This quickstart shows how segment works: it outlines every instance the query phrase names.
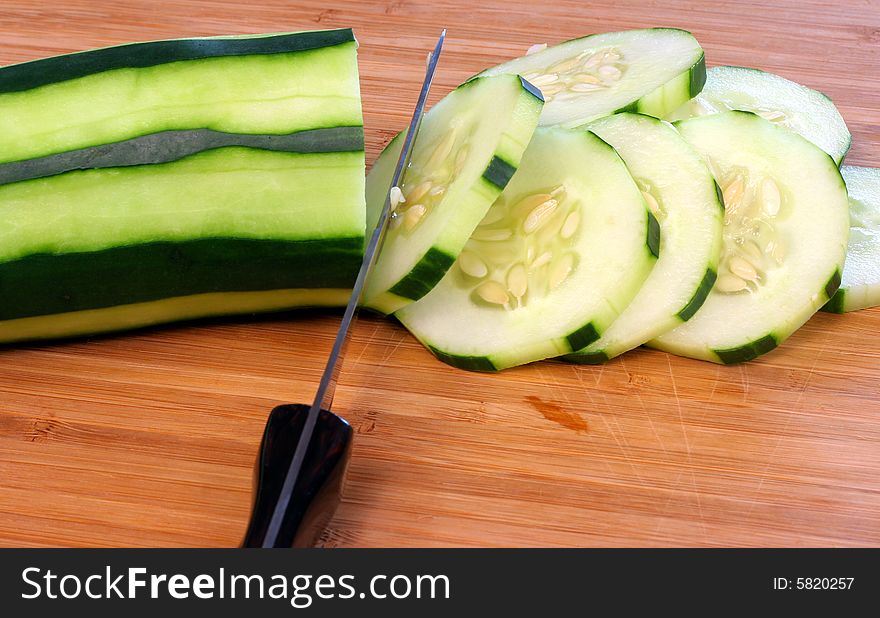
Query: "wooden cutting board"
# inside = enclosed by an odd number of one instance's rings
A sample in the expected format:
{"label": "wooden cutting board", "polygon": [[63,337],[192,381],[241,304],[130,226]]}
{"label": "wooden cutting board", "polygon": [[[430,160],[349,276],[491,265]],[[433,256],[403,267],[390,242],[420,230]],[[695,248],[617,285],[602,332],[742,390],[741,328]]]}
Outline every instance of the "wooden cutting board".
{"label": "wooden cutting board", "polygon": [[[819,314],[778,350],[748,365],[722,367],[641,349],[598,368],[545,362],[492,375],[466,373],[440,364],[395,322],[368,316],[357,325],[335,405],[356,429],[355,449],[343,503],[321,544],[338,546],[880,545],[880,309],[846,315]],[[242,537],[250,506],[253,465],[266,414],[277,403],[310,401],[339,319],[339,312],[305,311],[267,318],[213,321],[56,345],[0,349],[0,545],[235,546]],[[592,32],[658,25],[691,29],[703,44],[709,64],[750,65],[780,73],[832,95],[855,135],[849,163],[880,166],[880,3],[876,0],[842,3],[796,0],[765,2],[496,1],[492,2],[214,1],[4,0],[0,18],[0,65],[131,40],[353,26],[359,39],[369,162],[389,138],[404,126],[421,79],[425,54],[442,26],[450,31],[433,94],[435,100],[481,68],[515,56],[535,42],[555,42]]]}

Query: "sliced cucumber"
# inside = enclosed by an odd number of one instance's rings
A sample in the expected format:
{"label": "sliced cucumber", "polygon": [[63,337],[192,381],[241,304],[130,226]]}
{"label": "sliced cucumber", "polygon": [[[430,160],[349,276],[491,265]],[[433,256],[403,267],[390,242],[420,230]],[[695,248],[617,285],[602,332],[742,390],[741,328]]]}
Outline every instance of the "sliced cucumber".
{"label": "sliced cucumber", "polygon": [[842,166],[841,172],[847,187],[850,203],[850,234],[846,260],[842,275],[841,287],[823,309],[827,311],[842,313],[880,305],[880,169],[852,166]]}
{"label": "sliced cucumber", "polygon": [[718,279],[703,307],[688,322],[652,341],[651,345],[676,354],[723,363],[745,362],[773,349],[799,327],[835,293],[840,283],[849,229],[846,187],[831,157],[800,136],[749,112],[732,111],[679,122],[677,126],[682,135],[706,158],[723,191],[725,207],[724,245]]}
{"label": "sliced cucumber", "polygon": [[[391,313],[428,293],[452,265],[473,231],[514,173],[537,124],[542,105],[540,93],[517,76],[503,75],[472,80],[460,86],[432,108],[424,117],[402,190],[404,200],[393,213],[382,249],[365,291],[364,305],[384,313]],[[402,146],[402,140],[399,136],[381,154],[367,178],[368,225],[375,226]]]}
{"label": "sliced cucumber", "polygon": [[687,31],[667,27],[596,34],[571,40],[490,68],[479,75],[520,74],[542,90],[546,103],[541,119],[541,125],[578,126],[599,117],[621,111],[633,111],[662,118],[699,93],[705,80],[704,53],[696,39]]}
{"label": "sliced cucumber", "polygon": [[715,282],[722,239],[723,209],[714,180],[702,159],[670,125],[651,117],[627,113],[615,115],[595,121],[588,127],[617,150],[635,179],[660,227],[660,258],[634,299],[598,340],[574,354],[566,356],[567,360],[584,363],[602,362],[644,343],[688,320],[702,305]]}
{"label": "sliced cucumber", "polygon": [[536,132],[517,173],[471,237],[452,269],[428,295],[397,313],[401,322],[441,360],[464,369],[491,371],[580,350],[599,337],[635,294],[655,262],[646,203],[620,158],[610,146],[589,131],[546,128]]}
{"label": "sliced cucumber", "polygon": [[840,165],[851,144],[851,135],[841,115],[828,96],[777,75],[756,69],[730,66],[720,66],[708,69],[706,83],[701,93],[691,101],[685,104],[667,118],[672,121],[734,109],[753,112],[771,121],[795,131],[828,153]]}

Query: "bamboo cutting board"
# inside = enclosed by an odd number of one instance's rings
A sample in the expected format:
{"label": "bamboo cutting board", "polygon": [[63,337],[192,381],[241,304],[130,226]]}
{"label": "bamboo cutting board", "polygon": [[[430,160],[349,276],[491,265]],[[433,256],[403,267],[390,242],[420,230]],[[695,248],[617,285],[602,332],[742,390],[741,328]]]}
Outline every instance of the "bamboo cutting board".
{"label": "bamboo cutting board", "polygon": [[[880,545],[880,309],[846,315],[819,314],[778,350],[748,365],[723,367],[642,349],[597,368],[545,362],[492,375],[466,373],[440,364],[395,322],[367,316],[357,325],[334,407],[356,428],[355,447],[343,503],[321,542],[327,546]],[[266,414],[277,403],[311,401],[340,313],[305,311],[256,319],[220,320],[61,344],[0,349],[0,545],[234,546],[242,539],[250,504],[253,466]],[[354,26],[359,42],[369,162],[389,138],[404,126],[421,80],[426,52],[442,26],[450,31],[433,94],[434,100],[482,68],[521,54],[531,43],[558,41],[592,32],[659,25],[691,29],[703,44],[709,64],[753,65],[828,92],[838,104],[855,137],[849,163],[880,166],[880,1],[835,2],[792,0],[769,2],[494,1],[490,2],[219,1],[3,0],[0,16],[0,64],[133,40]]]}

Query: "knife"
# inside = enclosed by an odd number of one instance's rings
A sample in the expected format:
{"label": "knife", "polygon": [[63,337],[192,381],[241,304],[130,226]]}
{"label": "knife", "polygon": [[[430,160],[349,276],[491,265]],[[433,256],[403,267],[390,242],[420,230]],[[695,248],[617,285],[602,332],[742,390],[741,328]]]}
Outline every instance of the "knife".
{"label": "knife", "polygon": [[400,188],[420,126],[427,98],[446,35],[445,28],[428,58],[427,69],[420,93],[378,222],[364,253],[364,257],[313,402],[310,406],[303,404],[287,404],[278,406],[270,413],[263,436],[256,466],[255,495],[251,517],[242,547],[300,547],[314,545],[338,505],[351,448],[353,430],[346,421],[330,411],[341,365],[367,279],[376,261],[390,217],[400,198]]}

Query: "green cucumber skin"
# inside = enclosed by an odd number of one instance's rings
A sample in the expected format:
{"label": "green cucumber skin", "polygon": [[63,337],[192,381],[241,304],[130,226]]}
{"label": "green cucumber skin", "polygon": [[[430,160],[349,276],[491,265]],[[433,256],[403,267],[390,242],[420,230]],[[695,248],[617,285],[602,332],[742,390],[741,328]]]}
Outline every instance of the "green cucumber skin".
{"label": "green cucumber skin", "polygon": [[690,69],[690,79],[689,90],[690,98],[693,98],[699,94],[704,88],[707,78],[707,74],[705,62],[705,56],[704,53]]}
{"label": "green cucumber skin", "polygon": [[660,254],[661,232],[660,224],[654,215],[649,211],[647,211],[647,221],[646,244],[653,257],[658,258]]}
{"label": "green cucumber skin", "polygon": [[362,260],[362,237],[296,241],[224,238],[211,238],[177,242],[157,242],[112,248],[99,251],[64,254],[34,254],[0,264],[0,321],[110,307],[123,303],[130,304],[205,293],[259,291],[289,288],[348,288],[353,284]]}
{"label": "green cucumber skin", "polygon": [[846,312],[844,303],[846,290],[840,289],[842,278],[842,274],[839,268],[831,277],[824,287],[824,292],[829,300],[820,310],[835,313],[842,313]]}
{"label": "green cucumber skin", "polygon": [[407,275],[392,287],[389,292],[397,296],[414,301],[420,299],[433,289],[454,263],[456,258],[432,246]]}
{"label": "green cucumber skin", "polygon": [[593,323],[590,322],[570,334],[565,338],[572,351],[583,349],[600,338],[601,334]]}
{"label": "green cucumber skin", "polygon": [[780,342],[773,334],[767,335],[747,344],[736,348],[719,350],[712,350],[722,364],[734,364],[749,361],[769,352],[776,348]]}
{"label": "green cucumber skin", "polygon": [[488,373],[496,372],[499,370],[488,357],[470,356],[461,356],[448,354],[432,346],[428,345],[426,347],[441,361],[453,367],[464,370]]}
{"label": "green cucumber skin", "polygon": [[242,147],[280,152],[307,154],[338,152],[361,152],[364,148],[363,126],[352,126],[307,130],[285,135],[268,135],[234,134],[202,129],[171,131],[149,134],[123,141],[80,149],[33,159],[0,164],[0,185],[51,176],[78,170],[102,169],[168,163],[208,150],[229,147]]}
{"label": "green cucumber skin", "polygon": [[513,165],[496,155],[492,159],[483,174],[483,178],[498,188],[503,190],[515,173],[517,168]]}
{"label": "green cucumber skin", "polygon": [[717,278],[717,273],[713,268],[709,268],[690,301],[682,309],[677,315],[683,322],[688,321],[699,309],[704,303],[712,289]]}
{"label": "green cucumber skin", "polygon": [[820,310],[824,312],[841,314],[846,313],[846,289],[839,289],[831,298]]}
{"label": "green cucumber skin", "polygon": [[356,42],[352,29],[312,31],[261,36],[226,37],[182,39],[127,44],[32,61],[0,68],[0,94],[25,91],[43,86],[112,70],[127,68],[145,68],[179,61],[245,55],[260,55],[303,51]]}

